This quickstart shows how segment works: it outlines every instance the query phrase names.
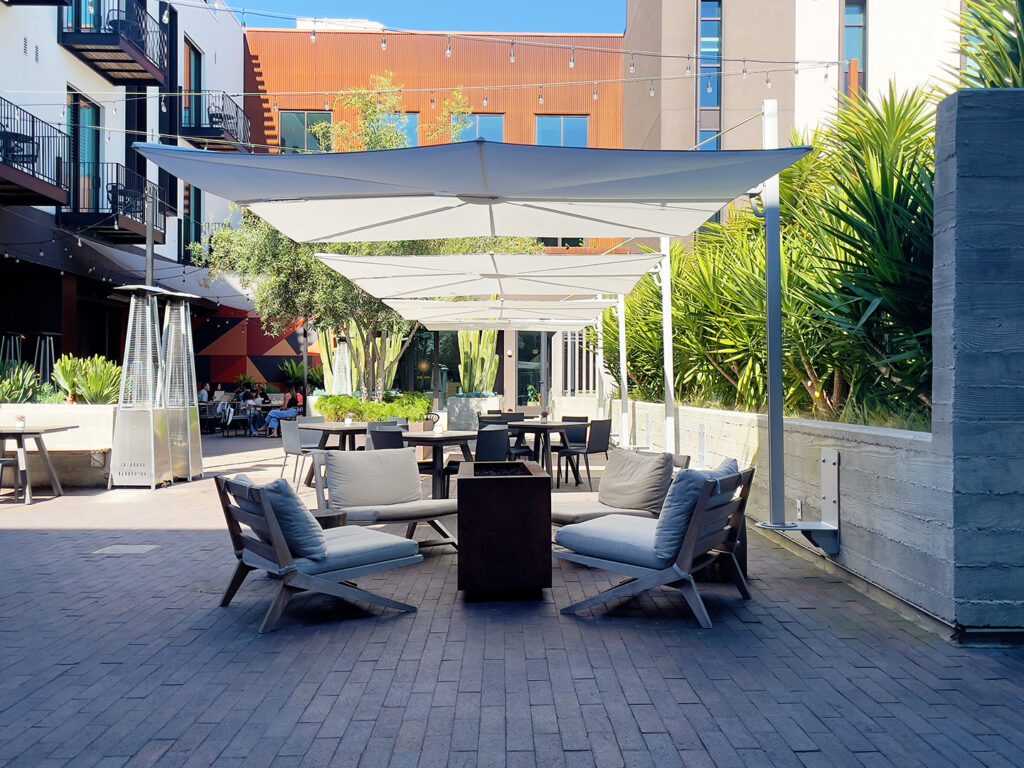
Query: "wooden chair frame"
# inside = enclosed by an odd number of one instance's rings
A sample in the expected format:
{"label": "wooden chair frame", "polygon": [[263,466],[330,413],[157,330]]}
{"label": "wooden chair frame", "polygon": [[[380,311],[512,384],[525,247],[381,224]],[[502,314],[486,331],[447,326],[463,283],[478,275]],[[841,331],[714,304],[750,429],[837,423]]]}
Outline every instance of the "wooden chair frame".
{"label": "wooden chair frame", "polygon": [[[670,586],[678,589],[704,629],[710,629],[712,624],[694,580],[694,575],[721,558],[727,563],[727,570],[743,599],[751,599],[748,587],[735,556],[755,469],[751,468],[725,478],[705,481],[675,563],[660,570],[580,554],[567,550],[555,550],[554,555],[560,559],[628,576],[625,581],[595,596],[563,608],[561,614],[572,614],[615,599],[629,597],[656,587]],[[732,500],[722,505],[709,509],[708,504],[714,497],[731,492],[735,494]]]}
{"label": "wooden chair frame", "polygon": [[[236,482],[223,476],[216,476],[215,481],[237,562],[236,568],[221,600],[220,607],[227,607],[250,572],[259,569],[265,570],[279,579],[279,587],[258,630],[262,634],[273,630],[291,598],[302,591],[318,592],[350,601],[356,601],[406,612],[416,612],[416,607],[360,589],[353,583],[354,579],[422,562],[421,554],[317,574],[304,574],[298,570],[270,503],[260,489]],[[264,514],[255,516],[232,502],[242,496],[260,505]],[[241,528],[243,524],[253,531],[270,539],[268,543]]]}

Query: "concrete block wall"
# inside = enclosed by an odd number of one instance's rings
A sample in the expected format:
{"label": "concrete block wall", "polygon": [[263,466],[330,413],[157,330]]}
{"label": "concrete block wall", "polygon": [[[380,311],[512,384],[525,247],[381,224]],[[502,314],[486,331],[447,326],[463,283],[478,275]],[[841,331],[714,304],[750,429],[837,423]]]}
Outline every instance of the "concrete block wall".
{"label": "concrete block wall", "polygon": [[[786,419],[786,495],[788,519],[797,520],[799,501],[805,521],[821,519],[821,451],[826,448],[840,451],[840,505],[842,548],[834,560],[855,574],[948,623],[954,623],[953,540],[950,497],[953,480],[945,458],[935,452],[931,434],[794,419]],[[682,407],[678,408],[678,452],[691,455],[691,467],[715,466],[727,458],[736,458],[742,466],[759,467],[747,511],[756,520],[768,520],[767,419],[757,414]],[[633,442],[659,451],[665,447],[664,405],[660,403],[630,402]],[[597,398],[556,398],[556,415],[597,415]],[[620,430],[620,401],[608,405],[615,433]],[[787,534],[795,542],[811,547],[800,534]]]}
{"label": "concrete block wall", "polygon": [[939,108],[936,154],[934,325],[934,435],[943,453],[949,458],[952,481],[951,509],[954,537],[956,621],[967,627],[1024,627],[1024,91],[1011,89],[961,91],[945,100]]}

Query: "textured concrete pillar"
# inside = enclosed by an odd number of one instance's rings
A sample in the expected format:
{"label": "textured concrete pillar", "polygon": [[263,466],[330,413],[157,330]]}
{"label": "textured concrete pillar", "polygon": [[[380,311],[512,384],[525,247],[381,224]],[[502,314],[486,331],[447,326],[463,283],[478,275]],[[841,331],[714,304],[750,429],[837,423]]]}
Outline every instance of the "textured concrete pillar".
{"label": "textured concrete pillar", "polygon": [[935,215],[934,345],[935,351],[933,437],[936,449],[949,458],[951,489],[951,531],[954,541],[954,610],[957,625],[993,628],[1024,627],[1024,90],[963,91],[943,101],[939,111]]}

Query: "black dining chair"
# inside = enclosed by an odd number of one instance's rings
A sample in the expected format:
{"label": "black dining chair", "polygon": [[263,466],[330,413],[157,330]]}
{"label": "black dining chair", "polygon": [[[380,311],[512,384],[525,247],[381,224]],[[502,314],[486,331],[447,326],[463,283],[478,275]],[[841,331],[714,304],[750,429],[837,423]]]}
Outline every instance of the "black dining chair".
{"label": "black dining chair", "polygon": [[[492,425],[484,427],[478,430],[474,455],[474,462],[507,461],[509,448],[509,430],[505,427]],[[449,459],[444,469],[445,481],[445,499],[450,496],[450,480],[451,476],[458,474],[462,459],[453,457]]]}
{"label": "black dining chair", "polygon": [[[374,446],[373,441],[374,433],[380,430],[398,427],[398,423],[397,419],[388,420],[368,423],[367,426],[365,449],[372,450]],[[365,448],[361,447],[356,450],[362,450]]]}
{"label": "black dining chair", "polygon": [[589,434],[585,445],[577,446],[570,445],[558,452],[558,474],[556,480],[556,488],[559,487],[559,483],[561,471],[561,462],[563,455],[567,463],[572,462],[575,456],[574,465],[577,477],[579,472],[579,456],[583,457],[586,469],[589,489],[593,490],[591,471],[589,464],[589,455],[603,453],[607,454],[610,445],[611,419],[602,420],[594,420],[589,423]]}
{"label": "black dining chair", "polygon": [[[588,437],[588,430],[587,423],[591,420],[587,416],[564,416],[559,419],[559,421],[570,423],[580,423],[585,426],[567,428],[564,431],[564,436],[565,442],[560,441],[552,446],[553,451],[560,454],[570,447],[582,448],[586,445]],[[566,461],[566,482],[568,482],[569,465]]]}
{"label": "black dining chair", "polygon": [[372,437],[372,441],[368,441],[367,450],[375,450],[400,449],[405,447],[404,436],[404,431],[400,428],[396,426],[374,429]]}

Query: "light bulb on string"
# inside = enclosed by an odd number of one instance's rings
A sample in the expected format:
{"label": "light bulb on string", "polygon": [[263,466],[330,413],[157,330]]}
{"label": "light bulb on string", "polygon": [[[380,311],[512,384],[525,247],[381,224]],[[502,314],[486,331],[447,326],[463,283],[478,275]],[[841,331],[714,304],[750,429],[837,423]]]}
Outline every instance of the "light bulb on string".
{"label": "light bulb on string", "polygon": [[765,84],[767,89],[771,89],[773,86],[773,84],[768,71],[766,71],[766,75]]}
{"label": "light bulb on string", "polygon": [[77,244],[79,248],[83,247],[83,245],[82,241],[80,237],[77,238]]}
{"label": "light bulb on string", "polygon": [[169,8],[165,8],[162,15],[162,23],[166,25],[169,24],[170,20]]}
{"label": "light bulb on string", "polygon": [[435,96],[433,91],[431,91],[430,105],[432,109],[436,108],[436,101]]}
{"label": "light bulb on string", "polygon": [[828,82],[829,76],[829,66],[827,63],[824,68],[824,80]]}
{"label": "light bulb on string", "polygon": [[108,130],[106,133],[105,143],[109,145],[111,140],[111,136],[112,136],[111,132]]}
{"label": "light bulb on string", "polygon": [[595,82],[593,87],[592,98],[595,101],[597,101],[599,97],[598,88],[598,84]]}
{"label": "light bulb on string", "polygon": [[118,108],[116,102],[115,102],[112,107],[112,113],[115,118],[118,114]]}
{"label": "light bulb on string", "polygon": [[380,44],[380,48],[382,52],[386,52],[387,48],[387,41],[386,37],[382,36]]}
{"label": "light bulb on string", "polygon": [[575,66],[575,46],[571,47],[571,52],[568,64],[569,69],[573,69]]}
{"label": "light bulb on string", "polygon": [[685,73],[687,77],[692,76],[693,71],[692,64],[692,56],[687,56],[687,63]]}
{"label": "light bulb on string", "polygon": [[447,38],[447,42],[446,46],[445,53],[446,58],[451,58],[452,54],[451,38],[449,35]]}
{"label": "light bulb on string", "polygon": [[40,259],[44,258],[44,250],[41,248],[40,247],[38,254]]}
{"label": "light bulb on string", "polygon": [[656,93],[653,78],[650,82],[649,91],[649,96],[654,97]]}
{"label": "light bulb on string", "polygon": [[62,123],[66,120],[67,114],[67,106],[68,105],[64,104],[61,109],[59,119]]}
{"label": "light bulb on string", "polygon": [[163,95],[161,95],[160,102],[160,108],[162,113],[166,113],[167,111],[166,97]]}
{"label": "light bulb on string", "polygon": [[800,71],[799,64],[797,64],[794,68],[794,77],[799,77]]}
{"label": "light bulb on string", "polygon": [[483,97],[482,103],[484,108],[487,108],[489,103],[488,95],[485,93]]}
{"label": "light bulb on string", "polygon": [[745,58],[743,61],[741,73],[743,79],[747,79],[748,77],[748,73],[747,66]]}
{"label": "light bulb on string", "polygon": [[310,42],[315,44],[317,40],[317,31],[315,26],[315,22],[314,20],[312,31],[310,37]]}
{"label": "light bulb on string", "polygon": [[635,74],[636,68],[634,55],[631,51],[629,62],[629,74]]}
{"label": "light bulb on string", "polygon": [[330,111],[330,107],[329,98],[328,94],[325,94],[324,107],[324,111]]}
{"label": "light bulb on string", "polygon": [[516,60],[515,47],[515,43],[511,41],[510,45],[509,56],[509,64],[515,64]]}
{"label": "light bulb on string", "polygon": [[545,104],[544,103],[544,95],[543,86],[539,86],[538,97],[538,103],[541,105]]}
{"label": "light bulb on string", "polygon": [[708,77],[707,81],[706,90],[707,93],[710,94],[713,92],[712,85],[711,77]]}

